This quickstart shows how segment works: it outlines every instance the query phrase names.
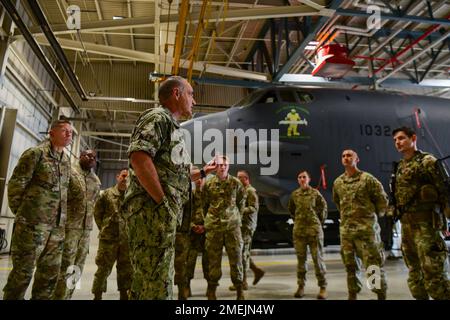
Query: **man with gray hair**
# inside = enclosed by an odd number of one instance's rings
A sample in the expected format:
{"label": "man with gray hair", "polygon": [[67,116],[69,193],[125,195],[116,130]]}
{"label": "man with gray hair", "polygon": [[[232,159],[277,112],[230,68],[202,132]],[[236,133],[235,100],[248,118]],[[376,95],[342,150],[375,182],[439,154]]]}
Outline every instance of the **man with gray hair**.
{"label": "man with gray hair", "polygon": [[191,163],[178,121],[182,118],[190,118],[192,114],[192,108],[195,103],[192,86],[184,79],[178,76],[168,77],[160,86],[159,95],[161,107],[148,109],[140,115],[133,130],[128,151],[129,161],[129,184],[126,191],[124,203],[127,207],[127,224],[129,240],[130,257],[134,272],[130,295],[130,299],[173,299],[174,261],[174,244],[177,224],[181,224],[183,207],[189,198],[191,179],[194,181],[215,170],[216,166],[214,162],[209,163],[201,170],[191,170]]}
{"label": "man with gray hair", "polygon": [[22,300],[33,276],[33,271],[36,266],[31,299],[51,299],[57,282],[63,249],[67,211],[67,193],[70,177],[70,163],[69,158],[64,152],[64,148],[72,142],[72,126],[68,120],[57,120],[50,125],[49,138],[37,146],[27,149],[21,156],[8,183],[8,200],[10,209],[15,216],[15,222],[11,249],[13,268],[10,273],[4,291],[3,300]]}

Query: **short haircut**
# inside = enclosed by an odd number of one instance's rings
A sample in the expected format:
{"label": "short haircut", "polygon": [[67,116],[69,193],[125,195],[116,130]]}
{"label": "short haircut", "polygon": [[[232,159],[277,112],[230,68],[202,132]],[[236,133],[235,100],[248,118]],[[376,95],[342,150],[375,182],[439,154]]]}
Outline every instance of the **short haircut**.
{"label": "short haircut", "polygon": [[120,169],[119,170],[117,174],[118,175],[123,171],[125,171],[123,170],[129,171],[129,168],[128,167],[124,167]]}
{"label": "short haircut", "polygon": [[229,157],[225,155],[221,155],[217,157],[219,158],[226,161],[228,164],[230,162]]}
{"label": "short haircut", "polygon": [[311,179],[311,177],[310,173],[306,170],[300,170],[297,175],[297,177],[302,173],[306,173],[309,178]]}
{"label": "short haircut", "polygon": [[68,124],[71,125],[71,122],[69,120],[65,119],[58,119],[60,120],[56,120],[52,122],[50,126],[50,130],[51,130],[64,124]]}
{"label": "short haircut", "polygon": [[393,130],[392,135],[393,136],[394,136],[399,132],[404,132],[410,139],[413,135],[417,135],[416,134],[415,130],[410,127],[404,126],[397,128]]}
{"label": "short haircut", "polygon": [[343,150],[341,154],[341,155],[346,151],[350,151],[355,155],[356,155],[357,158],[359,158],[358,153],[354,150],[350,148],[347,148]]}
{"label": "short haircut", "polygon": [[248,171],[243,169],[241,169],[237,171],[237,173],[242,172],[250,179],[250,175]]}
{"label": "short haircut", "polygon": [[177,76],[171,76],[161,83],[159,90],[158,95],[160,102],[163,102],[170,98],[171,95],[174,88],[179,88],[181,92],[183,92],[185,88],[185,80],[183,77]]}
{"label": "short haircut", "polygon": [[90,151],[94,153],[94,154],[98,153],[94,150],[92,149],[86,149],[82,151],[81,150],[80,155],[82,155],[88,153]]}

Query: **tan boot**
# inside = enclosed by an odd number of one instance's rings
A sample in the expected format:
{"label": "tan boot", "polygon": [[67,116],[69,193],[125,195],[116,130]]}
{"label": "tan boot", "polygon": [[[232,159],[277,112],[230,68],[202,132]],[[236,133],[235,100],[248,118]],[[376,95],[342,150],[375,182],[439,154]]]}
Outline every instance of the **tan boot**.
{"label": "tan boot", "polygon": [[299,286],[297,290],[294,295],[294,297],[298,298],[302,298],[304,295],[304,288],[303,286]]}
{"label": "tan boot", "polygon": [[379,291],[378,293],[377,291],[377,296],[378,300],[386,300],[386,292],[384,291]]}
{"label": "tan boot", "polygon": [[253,271],[254,275],[253,285],[256,285],[261,279],[264,276],[265,272],[265,271],[260,268],[258,268],[251,260],[250,265],[250,269]]}
{"label": "tan boot", "polygon": [[357,300],[357,293],[353,292],[349,292],[348,296],[348,300]]}
{"label": "tan boot", "polygon": [[245,297],[243,287],[242,285],[238,285],[234,286],[236,287],[236,293],[237,293],[236,297],[238,297],[235,299],[240,300],[245,300]]}
{"label": "tan boot", "polygon": [[192,293],[190,283],[190,282],[189,280],[187,287],[188,293],[188,297],[192,297]]}
{"label": "tan boot", "polygon": [[217,286],[208,284],[206,295],[208,300],[217,300],[216,294],[216,290]]}
{"label": "tan boot", "polygon": [[[248,284],[247,282],[243,282],[242,285],[243,290],[248,290]],[[236,291],[236,287],[233,285],[232,284],[229,288],[230,291]]]}
{"label": "tan boot", "polygon": [[317,294],[317,299],[322,300],[328,299],[327,298],[327,292],[325,287],[321,287],[318,296]]}
{"label": "tan boot", "polygon": [[94,299],[92,300],[102,300],[102,292],[96,292],[98,293],[94,293]]}
{"label": "tan boot", "polygon": [[188,288],[184,285],[178,285],[178,300],[187,300],[188,296]]}
{"label": "tan boot", "polygon": [[120,300],[129,300],[128,294],[128,290],[120,290]]}

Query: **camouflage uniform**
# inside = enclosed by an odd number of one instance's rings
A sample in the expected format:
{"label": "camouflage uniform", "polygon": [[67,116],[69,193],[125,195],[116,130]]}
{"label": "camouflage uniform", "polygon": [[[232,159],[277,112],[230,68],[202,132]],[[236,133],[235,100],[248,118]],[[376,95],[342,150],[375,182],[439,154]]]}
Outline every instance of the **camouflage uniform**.
{"label": "camouflage uniform", "polygon": [[67,192],[70,176],[70,163],[67,154],[52,151],[50,141],[45,141],[39,145],[25,151],[20,158],[8,185],[8,199],[11,210],[16,216],[11,248],[13,268],[9,275],[7,283],[4,289],[4,300],[24,299],[25,293],[33,275],[33,271],[36,266],[32,291],[32,299],[51,299],[56,285],[62,257],[67,207]]}
{"label": "camouflage uniform", "polygon": [[251,259],[250,254],[253,235],[256,229],[257,225],[257,221],[259,206],[259,202],[257,194],[255,188],[249,185],[244,188],[246,195],[245,207],[242,212],[242,220],[241,231],[243,242],[242,254],[243,274],[243,281],[246,282],[248,269],[249,269]]}
{"label": "camouflage uniform", "polygon": [[404,259],[409,271],[408,285],[414,298],[419,299],[426,299],[430,296],[434,299],[450,299],[450,292],[448,276],[444,268],[448,255],[447,248],[440,231],[444,224],[444,220],[439,221],[439,216],[435,211],[436,206],[445,205],[445,190],[435,165],[436,160],[432,155],[417,151],[413,157],[408,160],[402,159],[398,166],[396,174],[396,190],[395,194],[397,205],[401,209],[402,239],[402,250]]}
{"label": "camouflage uniform", "polygon": [[245,193],[244,188],[238,179],[230,175],[222,182],[216,175],[207,181],[202,192],[202,196],[204,201],[206,216],[205,220],[206,238],[206,250],[208,258],[209,270],[208,286],[218,286],[222,273],[221,269],[222,251],[224,245],[228,256],[232,281],[235,286],[242,286],[243,278],[242,253],[243,242],[240,228],[241,224],[241,215],[245,201]]}
{"label": "camouflage uniform", "polygon": [[383,245],[380,236],[380,228],[378,222],[377,214],[382,215],[385,213],[388,205],[387,196],[380,182],[370,174],[366,172],[359,171],[350,177],[344,173],[334,181],[333,190],[333,200],[340,212],[341,221],[340,226],[341,248],[341,256],[347,272],[347,280],[348,290],[350,294],[355,294],[359,292],[362,287],[361,283],[356,274],[359,268],[356,260],[357,256],[361,259],[366,271],[368,278],[373,272],[371,266],[379,267],[380,271],[380,286],[378,290],[375,285],[372,290],[378,294],[385,294],[387,289],[386,277],[383,268],[385,258]]}
{"label": "camouflage uniform", "polygon": [[131,294],[131,299],[173,299],[174,257],[174,243],[177,223],[181,225],[182,215],[182,206],[189,199],[190,175],[190,159],[187,153],[182,133],[179,129],[179,125],[166,108],[156,108],[145,111],[139,118],[132,134],[128,155],[136,151],[143,151],[149,154],[153,161],[162,187],[166,197],[162,203],[157,204],[140,184],[134,171],[130,165],[129,174],[130,182],[126,192],[127,216],[127,221],[130,249],[130,256],[134,269],[134,273]]}
{"label": "camouflage uniform", "polygon": [[73,265],[78,266],[80,272],[74,280],[78,280],[82,273],[86,258],[89,252],[90,236],[93,226],[93,214],[94,204],[100,190],[101,182],[95,173],[90,170],[83,170],[78,163],[72,166],[71,180],[69,184],[68,203],[68,210],[65,234],[64,246],[60,274],[55,292],[54,299],[71,299],[75,288],[74,283],[72,288],[67,288],[67,280],[72,274],[67,272],[68,268]]}
{"label": "camouflage uniform", "polygon": [[176,232],[175,247],[174,270],[175,270],[174,283],[179,286],[179,290],[183,288],[187,287],[188,282],[187,275],[187,265],[188,255],[190,247],[190,237],[191,215],[191,201],[188,201],[183,208],[183,217],[182,224],[178,227]]}
{"label": "camouflage uniform", "polygon": [[307,247],[309,246],[315,270],[315,274],[318,281],[318,286],[324,288],[328,285],[325,277],[326,271],[326,267],[323,258],[323,244],[324,236],[322,227],[327,215],[327,205],[325,200],[318,190],[311,188],[305,189],[299,188],[292,193],[288,204],[288,208],[294,221],[293,238],[298,260],[297,275],[298,283],[299,287],[304,287],[305,283],[305,277],[307,269]]}
{"label": "camouflage uniform", "polygon": [[119,291],[126,291],[130,289],[131,285],[133,271],[131,265],[128,244],[128,238],[122,211],[122,205],[125,192],[119,190],[117,184],[115,186],[104,190],[95,204],[94,211],[94,215],[95,221],[99,229],[99,246],[95,262],[98,268],[95,274],[92,289],[92,293],[97,294],[107,291],[107,279],[111,272],[114,264],[117,260],[116,270],[117,268],[117,283]]}
{"label": "camouflage uniform", "polygon": [[[188,281],[194,278],[195,269],[198,253],[201,252],[202,256],[202,268],[203,274],[205,279],[208,280],[208,270],[207,255],[205,249],[206,232],[199,234],[191,231],[190,236],[190,247],[188,252],[187,265],[187,277]],[[199,190],[194,190],[193,195],[193,202],[192,219],[191,228],[195,225],[204,225],[203,203],[202,198],[202,192]]]}

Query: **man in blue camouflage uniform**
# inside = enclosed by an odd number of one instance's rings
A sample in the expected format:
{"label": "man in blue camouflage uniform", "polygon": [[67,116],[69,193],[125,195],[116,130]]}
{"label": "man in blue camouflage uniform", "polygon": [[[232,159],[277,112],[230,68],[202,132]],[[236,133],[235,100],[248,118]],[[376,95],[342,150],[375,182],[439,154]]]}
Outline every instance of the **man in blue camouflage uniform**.
{"label": "man in blue camouflage uniform", "polygon": [[192,107],[195,103],[193,96],[193,88],[186,80],[177,76],[166,79],[160,86],[159,95],[161,107],[149,109],[143,112],[138,119],[132,134],[128,151],[130,174],[129,184],[125,196],[125,204],[127,208],[127,224],[129,239],[130,256],[134,271],[130,297],[134,299],[173,299],[174,263],[174,243],[177,224],[181,224],[184,203],[188,200],[191,179],[196,180],[217,168],[214,164],[207,165],[201,170],[191,170],[191,163],[179,125],[178,120],[183,117],[188,118],[192,116]]}
{"label": "man in blue camouflage uniform", "polygon": [[445,264],[448,257],[448,251],[441,232],[447,228],[447,222],[443,213],[448,211],[447,196],[443,180],[436,166],[436,159],[433,155],[417,150],[417,137],[413,129],[406,127],[401,127],[393,131],[393,136],[396,149],[403,155],[403,159],[399,162],[395,175],[395,196],[397,212],[400,216],[402,227],[402,251],[404,260],[409,270],[408,285],[412,295],[416,299],[428,300],[430,295],[433,299],[450,300],[450,290],[448,274],[445,269]]}
{"label": "man in blue camouflage uniform", "polygon": [[358,278],[357,273],[359,269],[356,258],[361,258],[366,271],[366,276],[376,281],[370,283],[372,291],[376,293],[379,300],[385,300],[387,287],[386,278],[383,268],[384,264],[384,247],[380,237],[380,227],[378,223],[378,216],[383,216],[386,212],[388,204],[387,196],[381,183],[372,175],[357,168],[359,158],[356,152],[352,150],[344,150],[342,154],[342,163],[346,171],[333,182],[333,200],[340,212],[340,218],[341,256],[347,272],[347,282],[349,294],[349,300],[355,300],[362,287],[361,282]]}
{"label": "man in blue camouflage uniform", "polygon": [[55,292],[54,299],[60,300],[65,299],[71,299],[76,286],[76,282],[79,281],[83,270],[86,258],[89,252],[90,236],[93,226],[93,212],[94,204],[100,191],[101,182],[93,170],[96,165],[96,153],[92,150],[86,150],[81,152],[79,162],[72,166],[72,170],[68,193],[68,208],[63,255],[59,277]]}
{"label": "man in blue camouflage uniform", "polygon": [[8,184],[8,200],[12,213],[16,216],[11,248],[13,268],[8,277],[7,283],[4,288],[3,300],[19,300],[23,299],[33,275],[34,268],[36,267],[31,299],[51,299],[53,295],[57,281],[61,263],[64,241],[65,227],[67,212],[67,193],[70,177],[70,159],[64,152],[64,148],[72,142],[72,125],[66,120],[59,120],[52,123],[50,131],[50,138],[39,145],[26,150],[21,156]]}

